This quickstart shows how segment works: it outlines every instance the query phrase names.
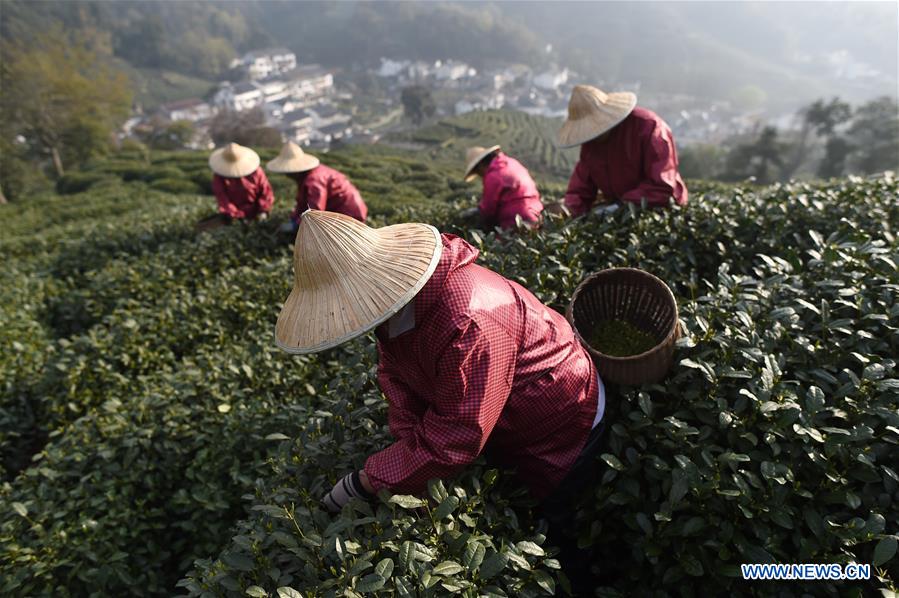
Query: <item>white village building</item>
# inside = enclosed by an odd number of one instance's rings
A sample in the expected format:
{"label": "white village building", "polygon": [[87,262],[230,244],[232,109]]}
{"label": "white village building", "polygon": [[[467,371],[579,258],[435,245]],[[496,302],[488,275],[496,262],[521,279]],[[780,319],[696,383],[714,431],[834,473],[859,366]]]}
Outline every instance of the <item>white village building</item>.
{"label": "white village building", "polygon": [[464,63],[449,60],[445,62],[438,61],[435,65],[435,78],[439,81],[456,81],[461,79],[475,76],[477,72],[475,69]]}
{"label": "white village building", "polygon": [[213,107],[197,97],[164,104],[160,107],[159,111],[163,117],[171,121],[178,121],[182,120],[194,122],[210,119],[213,115]]}
{"label": "white village building", "polygon": [[398,77],[407,71],[411,64],[409,60],[403,60],[397,61],[381,57],[381,64],[376,73],[379,77],[389,78]]}
{"label": "white village building", "polygon": [[560,70],[553,69],[542,73],[534,77],[533,84],[540,89],[549,90],[557,90],[569,80],[569,72],[567,68],[564,69]]}
{"label": "white village building", "polygon": [[239,61],[239,65],[246,70],[247,76],[251,79],[262,79],[272,75],[289,71],[296,68],[296,55],[286,48],[269,48],[267,49],[257,50],[246,53]]}
{"label": "white village building", "polygon": [[309,145],[313,131],[313,119],[310,113],[301,109],[297,109],[285,113],[281,115],[279,129],[284,137],[300,145]]}
{"label": "white village building", "polygon": [[229,82],[224,82],[214,96],[213,101],[215,105],[219,108],[238,112],[252,109],[264,103],[264,96],[261,90],[255,84],[248,82],[233,84]]}

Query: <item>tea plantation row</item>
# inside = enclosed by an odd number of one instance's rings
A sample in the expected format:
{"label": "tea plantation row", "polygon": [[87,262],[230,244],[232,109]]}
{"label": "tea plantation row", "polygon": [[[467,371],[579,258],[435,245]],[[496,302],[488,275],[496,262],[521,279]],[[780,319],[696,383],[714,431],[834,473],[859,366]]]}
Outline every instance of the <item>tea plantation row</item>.
{"label": "tea plantation row", "polygon": [[[179,590],[192,595],[289,596],[388,592],[400,595],[479,594],[522,596],[558,591],[566,582],[529,513],[529,499],[506,474],[479,465],[452,482],[431,485],[429,503],[410,497],[372,505],[354,504],[336,517],[322,511],[318,500],[330,485],[387,440],[385,403],[375,385],[373,342],[367,338],[318,356],[289,357],[272,348],[272,325],[291,282],[291,255],[265,225],[233,226],[197,238],[191,224],[211,210],[211,198],[159,192],[144,182],[107,178],[86,192],[4,207],[1,245],[6,262],[0,287],[0,446],[4,480],[0,493],[0,593],[16,595],[170,595]],[[897,585],[896,539],[899,529],[899,384],[894,357],[899,353],[899,250],[894,229],[899,213],[899,185],[891,179],[753,188],[696,186],[690,207],[665,213],[631,209],[571,222],[551,220],[541,232],[511,239],[461,230],[454,215],[470,193],[450,172],[387,150],[372,160],[353,150],[330,156],[363,185],[385,185],[385,190],[363,189],[378,223],[421,219],[464,235],[482,249],[480,262],[521,282],[559,310],[587,272],[614,265],[640,266],[668,280],[678,297],[686,335],[671,375],[664,384],[623,390],[620,404],[610,406],[611,434],[599,466],[605,479],[579,510],[583,544],[595,546],[605,595],[860,594]],[[844,562],[877,563],[872,582],[750,584],[735,577],[740,562]],[[290,187],[279,187],[279,216],[289,208]],[[170,164],[184,171],[184,156],[172,155]],[[157,168],[166,168],[165,156],[153,156]]]}
{"label": "tea plantation row", "polygon": [[492,110],[474,112],[442,120],[436,124],[407,133],[395,134],[390,138],[394,140],[421,144],[429,158],[459,163],[467,148],[476,145],[488,147],[494,144],[501,144],[503,148],[537,174],[555,177],[567,177],[573,169],[578,157],[578,149],[560,149],[553,142],[561,120],[529,115],[523,112],[504,110]]}

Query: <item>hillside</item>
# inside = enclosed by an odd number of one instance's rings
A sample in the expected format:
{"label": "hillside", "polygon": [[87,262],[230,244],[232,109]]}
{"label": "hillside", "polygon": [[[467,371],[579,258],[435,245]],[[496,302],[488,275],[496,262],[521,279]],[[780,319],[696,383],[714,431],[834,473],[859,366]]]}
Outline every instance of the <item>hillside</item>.
{"label": "hillside", "polygon": [[574,69],[588,81],[614,86],[639,84],[641,95],[678,96],[734,101],[746,87],[760,90],[774,113],[793,110],[816,99],[836,95],[857,103],[883,94],[895,95],[897,80],[897,8],[895,3],[816,2],[812,3],[751,3],[485,2],[302,2],[117,2],[5,0],[0,32],[6,40],[29,40],[60,24],[69,35],[90,39],[97,47],[137,68],[166,70],[206,80],[217,79],[237,53],[278,44],[292,49],[304,64],[315,62],[338,68],[376,65],[380,57],[432,60],[459,59],[481,68],[497,64],[524,63],[538,70],[555,62]]}
{"label": "hillside", "polygon": [[[350,507],[333,517],[318,502],[330,485],[388,440],[385,404],[376,385],[374,344],[370,336],[317,356],[288,356],[273,347],[274,320],[292,282],[291,248],[275,241],[272,224],[232,226],[197,237],[191,225],[213,210],[213,198],[197,194],[209,177],[204,154],[121,155],[65,179],[58,194],[0,207],[0,250],[6,259],[0,282],[0,595],[270,596],[329,595],[346,585],[351,594],[538,596],[566,583],[540,531],[533,528],[529,500],[508,475],[479,463],[454,480],[430,487],[432,505],[411,497]],[[899,353],[898,184],[893,178],[751,188],[691,182],[691,205],[666,212],[626,209],[573,221],[551,218],[540,232],[510,239],[462,228],[457,211],[473,204],[472,188],[458,183],[457,165],[387,148],[349,148],[322,156],[325,162],[346,170],[363,191],[376,225],[416,219],[462,235],[481,250],[479,262],[523,284],[556,309],[564,309],[576,285],[587,273],[611,266],[639,266],[667,280],[677,298],[684,332],[670,376],[659,385],[621,389],[621,404],[610,405],[611,433],[601,461],[603,484],[584,500],[580,514],[582,542],[596,546],[607,595],[681,594],[687,586],[697,595],[802,595],[807,583],[742,583],[736,566],[745,562],[856,562],[877,564],[870,582],[817,582],[816,588],[833,595],[897,586],[896,535],[899,531],[899,378],[894,357]],[[276,178],[276,220],[291,208],[291,186]]]}
{"label": "hillside", "polygon": [[396,134],[387,138],[385,142],[419,144],[429,157],[456,163],[460,169],[464,167],[465,149],[475,145],[487,146],[501,144],[507,153],[516,157],[539,177],[560,181],[567,180],[577,160],[579,148],[561,149],[555,144],[555,138],[562,121],[539,116],[532,116],[522,112],[503,110],[471,112],[461,116],[442,119],[437,123],[408,133]]}

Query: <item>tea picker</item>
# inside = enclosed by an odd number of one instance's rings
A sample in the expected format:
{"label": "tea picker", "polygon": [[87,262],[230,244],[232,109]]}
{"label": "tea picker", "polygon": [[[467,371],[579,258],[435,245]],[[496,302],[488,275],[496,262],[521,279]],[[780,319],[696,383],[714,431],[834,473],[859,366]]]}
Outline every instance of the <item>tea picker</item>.
{"label": "tea picker", "polygon": [[274,193],[266,175],[260,167],[260,157],[251,149],[232,142],[225,146],[214,151],[209,158],[209,165],[213,172],[212,188],[218,204],[218,214],[201,220],[196,226],[197,231],[209,230],[230,224],[232,220],[266,220],[274,202]]}
{"label": "tea picker", "polygon": [[267,171],[284,174],[297,184],[296,204],[289,221],[280,226],[279,232],[293,235],[297,230],[302,214],[309,209],[342,213],[364,223],[367,216],[367,207],[358,191],[344,174],[320,163],[319,158],[305,153],[295,142],[286,142],[278,156],[267,163]]}
{"label": "tea picker", "polygon": [[636,96],[629,92],[607,93],[588,85],[578,85],[573,89],[568,108],[568,116],[558,134],[558,145],[565,148],[580,146],[579,160],[570,178],[564,201],[567,209],[574,216],[585,214],[594,206],[618,202],[645,203],[651,207],[666,207],[672,200],[679,205],[686,205],[688,198],[688,191],[678,171],[678,157],[671,129],[664,120],[652,111],[636,106]]}
{"label": "tea picker", "polygon": [[539,223],[543,209],[543,205],[535,183],[526,168],[518,161],[502,152],[499,144],[488,148],[474,146],[467,151],[464,178],[467,183],[479,177],[483,180],[483,192],[478,208],[483,226],[488,229],[498,226],[504,229],[513,229],[517,227],[517,216],[525,226],[532,227]]}
{"label": "tea picker", "polygon": [[495,463],[516,468],[519,477],[541,501],[540,512],[549,522],[549,543],[562,548],[560,559],[568,572],[589,587],[589,557],[562,533],[573,528],[575,496],[594,479],[605,408],[605,390],[592,361],[565,318],[546,306],[522,286],[476,264],[478,250],[460,238],[416,222],[375,229],[342,214],[312,210],[302,214],[295,244],[293,288],[278,317],[275,333],[277,346],[292,354],[320,352],[374,330],[379,352],[378,383],[389,403],[388,424],[395,442],[367,458],[363,470],[344,474],[324,499],[325,507],[338,511],[352,498],[370,499],[379,491],[407,494],[423,493],[430,478],[452,478],[482,454]]}

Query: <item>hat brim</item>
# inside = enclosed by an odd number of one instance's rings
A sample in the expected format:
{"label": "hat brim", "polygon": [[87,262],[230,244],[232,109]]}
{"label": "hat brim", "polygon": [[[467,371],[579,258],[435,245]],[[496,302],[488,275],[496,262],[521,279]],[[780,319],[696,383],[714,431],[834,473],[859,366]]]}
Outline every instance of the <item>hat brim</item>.
{"label": "hat brim", "polygon": [[501,149],[501,145],[495,145],[486,149],[475,158],[468,162],[463,179],[464,177],[465,182],[470,182],[476,178],[478,174],[473,174],[472,171],[477,165],[482,160],[488,155],[493,152]]}
{"label": "hat brim", "polygon": [[224,154],[225,148],[220,148],[212,153],[208,161],[209,166],[214,173],[227,178],[239,178],[250,175],[258,169],[260,164],[260,156],[255,152],[246,148],[246,153],[235,162],[230,162],[224,159]]}
{"label": "hat brim", "polygon": [[[373,317],[364,324],[328,338],[309,340],[302,338],[295,328],[286,331],[291,334],[282,334],[288,322],[301,318],[325,317],[326,310],[330,316],[334,315],[328,308],[333,302],[321,301],[321,297],[307,297],[294,286],[279,315],[275,330],[275,343],[282,350],[291,354],[310,354],[330,349],[367,333],[397,313],[414,298],[427,282],[435,271],[441,257],[443,247],[440,232],[431,225],[416,223],[405,223],[377,229],[381,235],[388,235],[400,228],[408,229],[415,227],[422,230],[414,231],[419,242],[424,240],[433,241],[433,247],[430,259],[419,272],[407,272],[414,281],[393,299],[387,302],[388,306],[377,317]],[[399,258],[401,253],[397,251],[394,256],[385,256]],[[388,285],[383,285],[380,289],[386,290]],[[316,314],[316,309],[322,313]]]}
{"label": "hat brim", "polygon": [[286,160],[278,158],[273,159],[266,164],[266,169],[272,172],[279,173],[295,173],[309,171],[320,165],[320,160],[315,157],[305,153],[302,157],[290,160]]}
{"label": "hat brim", "polygon": [[557,146],[564,148],[575,147],[592,140],[615,127],[631,113],[636,105],[637,99],[636,95],[630,92],[618,92],[608,94],[609,101],[604,105],[605,111],[599,112],[574,120],[566,119],[559,131],[557,138]]}

